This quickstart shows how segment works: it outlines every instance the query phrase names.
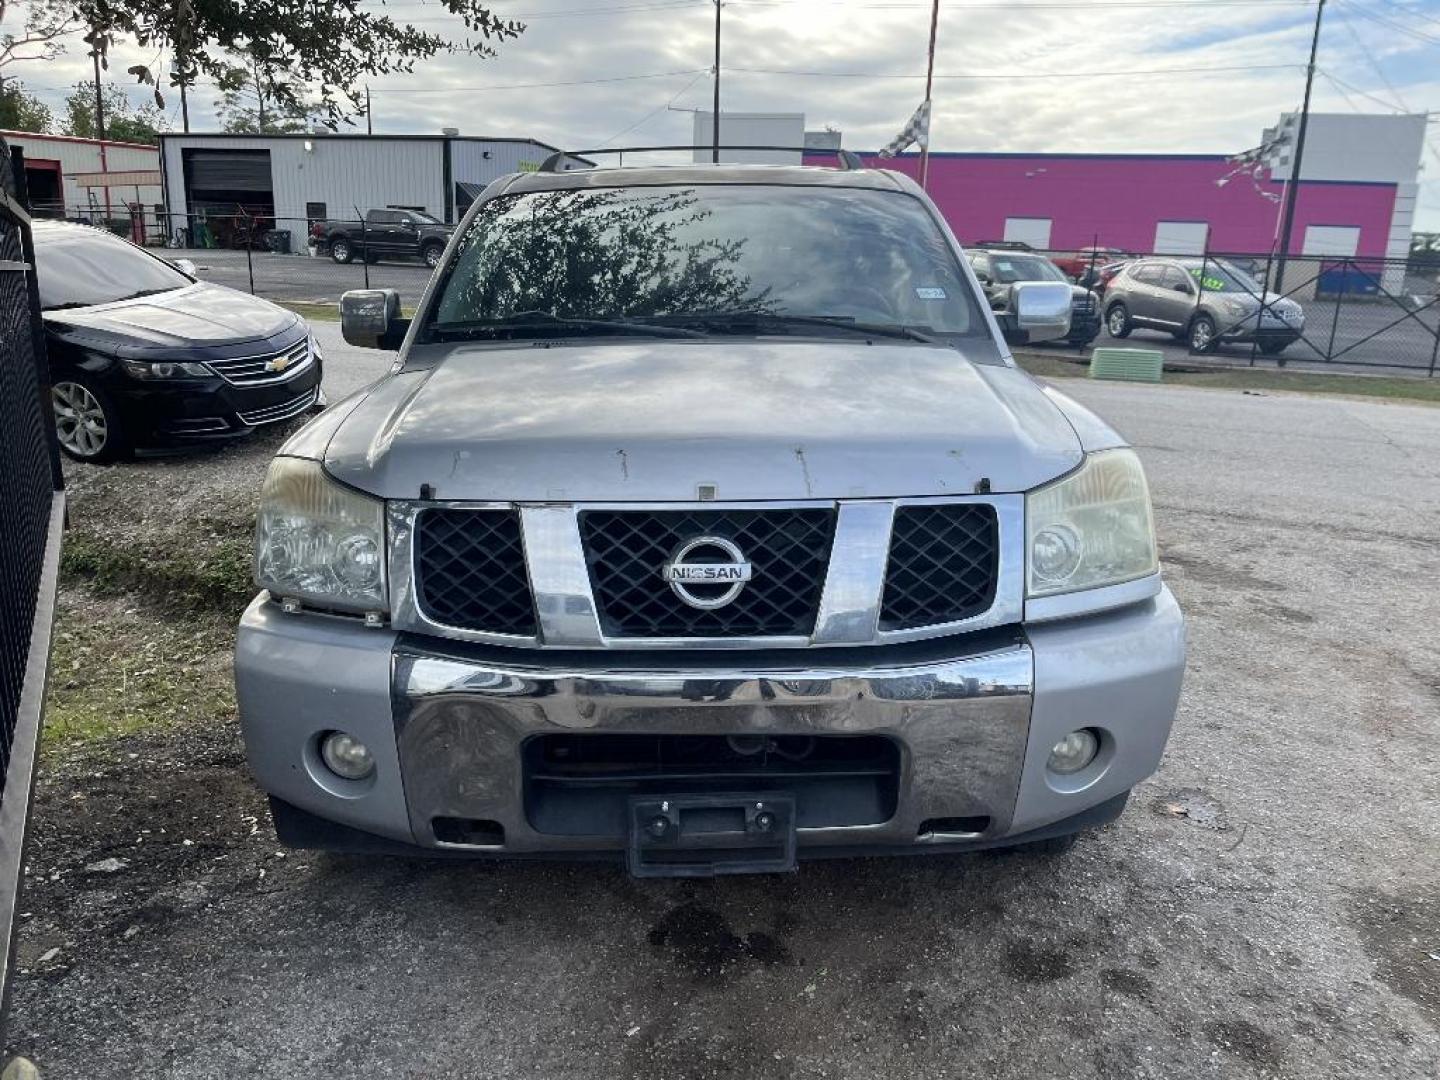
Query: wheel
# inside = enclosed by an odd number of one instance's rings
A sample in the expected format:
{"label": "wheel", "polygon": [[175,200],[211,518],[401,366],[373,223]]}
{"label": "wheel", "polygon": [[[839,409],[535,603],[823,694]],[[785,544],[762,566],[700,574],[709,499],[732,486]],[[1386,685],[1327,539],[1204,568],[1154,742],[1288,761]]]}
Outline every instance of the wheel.
{"label": "wheel", "polygon": [[1116,303],[1108,309],[1106,317],[1107,330],[1111,337],[1118,338],[1126,338],[1131,332],[1132,328],[1127,310],[1123,303]]}
{"label": "wheel", "polygon": [[354,254],[349,241],[342,238],[337,238],[331,242],[330,253],[334,262],[343,264],[350,262]]}
{"label": "wheel", "polygon": [[53,383],[51,395],[58,440],[62,452],[75,460],[93,463],[109,462],[130,456],[131,448],[113,401],[94,383],[78,375],[71,375]]}
{"label": "wheel", "polygon": [[1208,353],[1214,350],[1216,343],[1216,329],[1214,321],[1207,315],[1202,314],[1196,316],[1190,324],[1188,337],[1190,350],[1195,353]]}
{"label": "wheel", "polygon": [[427,244],[422,250],[422,258],[426,265],[432,269],[437,267],[443,254],[444,249],[443,245],[435,244]]}
{"label": "wheel", "polygon": [[1261,352],[1268,356],[1279,356],[1288,346],[1290,342],[1276,341],[1268,341],[1260,343],[1259,347]]}

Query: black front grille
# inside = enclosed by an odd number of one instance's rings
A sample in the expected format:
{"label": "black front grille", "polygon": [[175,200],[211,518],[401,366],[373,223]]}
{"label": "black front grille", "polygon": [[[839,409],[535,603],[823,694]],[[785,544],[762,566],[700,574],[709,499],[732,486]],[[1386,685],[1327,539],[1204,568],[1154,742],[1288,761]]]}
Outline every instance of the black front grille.
{"label": "black front grille", "polygon": [[[603,631],[611,637],[730,637],[807,636],[812,632],[829,559],[835,516],[832,508],[674,511],[590,511],[581,514],[582,537]],[[685,604],[661,577],[662,567],[684,542],[707,535],[735,543],[753,567],[753,578],[730,604],[710,611]],[[717,586],[689,586],[696,595],[716,590]]]}
{"label": "black front grille", "polygon": [[450,627],[483,632],[535,636],[537,624],[527,573],[518,518],[514,511],[428,508],[418,514],[415,541],[415,567],[419,605],[428,618]]}
{"label": "black front grille", "polygon": [[998,563],[998,526],[994,507],[983,504],[947,504],[930,506],[901,506],[895,513],[879,627],[883,630],[900,630],[958,621],[983,613],[994,603]]}

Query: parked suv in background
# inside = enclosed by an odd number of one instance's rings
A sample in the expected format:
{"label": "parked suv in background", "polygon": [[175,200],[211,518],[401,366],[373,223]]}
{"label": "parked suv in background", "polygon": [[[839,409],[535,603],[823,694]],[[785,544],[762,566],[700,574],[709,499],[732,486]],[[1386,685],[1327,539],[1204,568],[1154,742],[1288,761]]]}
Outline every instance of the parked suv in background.
{"label": "parked suv in background", "polygon": [[1210,352],[1219,345],[1256,342],[1263,353],[1276,356],[1303,334],[1304,312],[1298,303],[1265,290],[1256,280],[1232,264],[1213,258],[1147,258],[1130,263],[1110,281],[1104,296],[1105,323],[1111,337],[1124,338],[1137,328],[1161,330],[1187,342],[1194,353]]}
{"label": "parked suv in background", "polygon": [[[1026,343],[1027,338],[1017,325],[1013,313],[1014,286],[1021,282],[1057,282],[1070,285],[1069,280],[1052,260],[1022,245],[967,248],[966,253],[1007,341],[1018,344]],[[1066,340],[1069,345],[1084,346],[1098,336],[1101,324],[1097,296],[1083,287],[1071,284],[1072,296],[1071,325]]]}
{"label": "parked suv in background", "polygon": [[1066,275],[1080,284],[1091,287],[1100,268],[1108,264],[1117,262],[1129,257],[1129,253],[1120,248],[1100,246],[1083,247],[1072,253],[1058,254],[1053,257],[1054,264]]}
{"label": "parked suv in background", "polygon": [[354,220],[332,219],[312,224],[310,234],[320,251],[328,251],[334,262],[347,263],[358,254],[372,264],[382,258],[418,258],[432,268],[437,264],[454,228],[421,211],[389,208],[373,208],[366,211],[363,224]]}
{"label": "parked suv in background", "polygon": [[[515,174],[495,181],[469,212],[411,321],[391,289],[346,293],[341,330],[351,344],[400,350],[388,373],[297,433],[272,462],[257,511],[256,596],[239,626],[235,675],[247,754],[283,841],[293,845],[472,855],[623,857],[637,876],[793,870],[797,854],[920,852],[1053,842],[1116,817],[1133,786],[1156,769],[1177,707],[1184,660],[1184,621],[1160,574],[1146,480],[1136,453],[1093,413],[1017,369],[936,207],[911,179],[893,171],[786,166],[694,165]],[[1022,282],[1012,296],[1017,325],[1038,339],[1067,333],[1071,290],[1060,282]]]}

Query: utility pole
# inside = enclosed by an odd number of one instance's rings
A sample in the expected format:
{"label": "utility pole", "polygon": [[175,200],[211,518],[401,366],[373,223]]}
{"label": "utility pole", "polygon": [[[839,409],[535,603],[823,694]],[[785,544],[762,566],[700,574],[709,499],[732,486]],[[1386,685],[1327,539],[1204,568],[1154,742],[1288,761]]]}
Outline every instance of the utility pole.
{"label": "utility pole", "polygon": [[1284,292],[1284,282],[1287,259],[1290,249],[1296,204],[1298,197],[1313,82],[1316,70],[1316,64],[1325,0],[1319,0],[1316,13],[1302,106],[1288,182],[1286,186],[1283,219],[1279,244],[1276,280],[1272,287],[1277,292]]}
{"label": "utility pole", "polygon": [[182,131],[187,134],[190,132],[190,123],[188,111],[188,103],[186,89],[186,85],[182,75],[182,80],[179,85],[181,106],[182,122]]}
{"label": "utility pole", "polygon": [[366,97],[366,111],[367,135],[373,135],[373,131],[370,88],[367,83],[365,91]]}
{"label": "utility pole", "polygon": [[712,163],[718,163],[720,159],[720,95],[721,53],[721,0],[715,0],[715,41],[712,128]]}
{"label": "utility pole", "polygon": [[102,144],[106,139],[101,78],[100,57],[99,46],[97,42],[92,51],[92,55],[95,83],[95,105],[96,137]]}
{"label": "utility pole", "polygon": [[[933,0],[929,39],[925,97],[925,104],[929,104],[932,96],[933,74],[938,25],[939,0]],[[925,141],[921,148],[921,155],[919,169],[919,183],[923,190],[927,189],[929,157],[929,140],[928,125],[931,117],[927,114],[927,128]]]}
{"label": "utility pole", "polygon": [[266,130],[265,101],[264,89],[262,84],[259,61],[252,52],[252,69],[258,101],[258,126],[260,134],[264,134]]}

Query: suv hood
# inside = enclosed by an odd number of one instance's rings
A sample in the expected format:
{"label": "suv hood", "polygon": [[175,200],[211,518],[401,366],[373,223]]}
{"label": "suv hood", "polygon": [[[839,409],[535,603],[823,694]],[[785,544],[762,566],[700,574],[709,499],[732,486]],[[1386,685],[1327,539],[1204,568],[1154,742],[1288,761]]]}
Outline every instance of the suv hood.
{"label": "suv hood", "polygon": [[264,300],[226,287],[203,282],[175,290],[96,306],[59,309],[43,313],[46,328],[78,342],[94,346],[126,346],[136,349],[171,349],[184,346],[230,344],[270,338],[299,322],[297,314]]}
{"label": "suv hood", "polygon": [[1023,491],[1071,470],[1083,457],[1080,442],[1066,418],[1027,375],[1013,368],[973,363],[953,348],[916,345],[864,345],[855,340],[758,341],[724,339],[531,347],[430,346],[411,350],[408,369],[382,380],[340,423],[323,454],[327,470],[341,482],[389,499],[415,499],[424,483],[445,500],[550,501],[695,501],[699,485],[714,485],[720,501],[972,494],[983,477],[994,491]]}

